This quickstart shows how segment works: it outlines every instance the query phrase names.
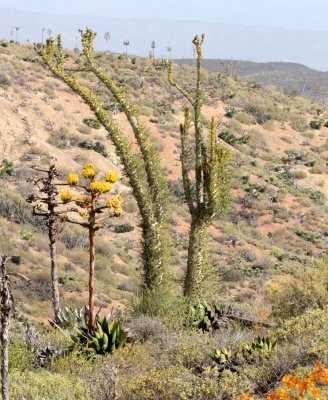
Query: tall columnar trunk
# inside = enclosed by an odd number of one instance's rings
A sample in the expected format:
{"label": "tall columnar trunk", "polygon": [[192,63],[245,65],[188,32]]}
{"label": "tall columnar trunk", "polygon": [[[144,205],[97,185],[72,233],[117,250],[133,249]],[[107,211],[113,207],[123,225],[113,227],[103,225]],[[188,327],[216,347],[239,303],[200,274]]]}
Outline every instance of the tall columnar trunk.
{"label": "tall columnar trunk", "polygon": [[89,327],[89,331],[92,332],[94,330],[95,326],[95,312],[94,307],[95,309],[94,300],[94,284],[95,262],[95,232],[92,228],[89,231],[89,241],[90,245],[89,252],[89,299],[88,303],[89,305],[89,319],[88,323]]}
{"label": "tall columnar trunk", "polygon": [[133,131],[138,150],[136,151],[115,121],[110,113],[103,108],[97,96],[80,81],[69,67],[64,64],[64,58],[60,34],[56,46],[53,40],[48,40],[46,47],[38,51],[42,59],[54,74],[62,80],[76,93],[84,100],[107,131],[121,161],[131,186],[140,211],[143,236],[142,241],[143,283],[146,290],[154,290],[165,283],[165,279],[167,267],[167,251],[166,228],[167,214],[165,204],[167,193],[166,183],[160,165],[158,154],[150,141],[147,131],[141,122],[137,112],[128,100],[123,90],[119,88],[113,79],[94,59],[93,42],[96,35],[92,30],[88,29],[81,34],[84,55],[86,59],[86,65],[79,70],[93,75],[104,85],[123,110]]}
{"label": "tall columnar trunk", "polygon": [[1,320],[1,335],[2,357],[1,374],[2,380],[2,400],[9,400],[9,361],[8,348],[9,326],[9,314],[3,313]]}
{"label": "tall columnar trunk", "polygon": [[192,218],[189,237],[188,258],[187,271],[185,276],[184,289],[184,295],[191,299],[195,300],[201,296],[202,290],[202,285],[204,278],[204,270],[207,248],[207,233],[206,231],[209,225],[209,220],[201,215],[202,214],[195,213]]}
{"label": "tall columnar trunk", "polygon": [[[188,205],[191,218],[191,225],[189,235],[188,262],[185,279],[184,294],[191,299],[196,299],[202,297],[202,285],[205,275],[207,244],[207,230],[212,220],[223,211],[227,203],[229,189],[227,185],[227,167],[229,159],[226,152],[221,150],[217,143],[216,123],[212,117],[209,139],[206,144],[204,138],[202,108],[204,99],[202,65],[202,47],[205,35],[195,37],[193,41],[197,55],[197,81],[194,93],[189,92],[174,81],[173,72],[173,63],[169,63],[168,76],[169,83],[179,91],[190,104],[194,112],[194,150],[189,140],[190,119],[189,110],[186,106],[184,124],[180,126],[181,140],[181,155],[182,175],[185,198]],[[194,166],[191,161],[191,152],[194,152]]]}
{"label": "tall columnar trunk", "polygon": [[1,255],[1,308],[0,312],[1,316],[1,372],[2,394],[2,400],[9,400],[9,356],[8,352],[9,334],[9,330],[10,316],[13,306],[12,297],[10,289],[10,285],[9,280],[6,269],[6,257]]}
{"label": "tall columnar trunk", "polygon": [[56,237],[52,229],[49,229],[49,243],[50,251],[51,273],[52,296],[52,301],[54,313],[54,321],[57,323],[59,320],[61,309],[60,300],[60,296],[58,282],[58,277],[57,258],[57,254]]}

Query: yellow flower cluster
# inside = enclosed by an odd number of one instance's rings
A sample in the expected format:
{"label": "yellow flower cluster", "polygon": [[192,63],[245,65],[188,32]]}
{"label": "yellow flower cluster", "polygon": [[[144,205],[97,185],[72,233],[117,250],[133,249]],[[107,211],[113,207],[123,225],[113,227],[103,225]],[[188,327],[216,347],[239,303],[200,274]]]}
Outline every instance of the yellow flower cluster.
{"label": "yellow flower cluster", "polygon": [[116,183],[118,180],[118,176],[116,172],[114,171],[109,171],[107,175],[107,177],[106,181],[112,183]]}
{"label": "yellow flower cluster", "polygon": [[90,191],[95,194],[101,194],[106,193],[112,190],[112,186],[109,182],[103,181],[95,181],[90,183]]}
{"label": "yellow flower cluster", "polygon": [[88,211],[85,209],[79,211],[79,215],[84,219],[88,219],[89,215]]}
{"label": "yellow flower cluster", "polygon": [[67,203],[71,201],[72,201],[73,197],[74,197],[73,193],[69,190],[65,190],[61,192],[60,197],[63,203]]}
{"label": "yellow flower cluster", "polygon": [[107,198],[106,204],[108,207],[113,209],[114,216],[118,217],[123,215],[123,211],[121,207],[123,202],[123,200],[121,196],[120,195],[116,195],[112,197],[108,199]]}
{"label": "yellow flower cluster", "polygon": [[123,200],[121,196],[120,195],[116,195],[112,197],[107,199],[106,202],[107,206],[110,208],[118,208],[122,206]]}
{"label": "yellow flower cluster", "polygon": [[115,217],[119,217],[123,215],[123,209],[121,208],[114,208],[113,211]]}
{"label": "yellow flower cluster", "polygon": [[68,185],[73,186],[78,184],[79,180],[78,175],[74,173],[70,173],[68,176],[67,181]]}
{"label": "yellow flower cluster", "polygon": [[96,171],[94,165],[92,164],[87,164],[83,167],[82,176],[87,179],[91,179],[96,175]]}
{"label": "yellow flower cluster", "polygon": [[77,197],[75,201],[78,206],[82,206],[87,205],[91,203],[91,198],[89,196],[85,195],[81,195]]}

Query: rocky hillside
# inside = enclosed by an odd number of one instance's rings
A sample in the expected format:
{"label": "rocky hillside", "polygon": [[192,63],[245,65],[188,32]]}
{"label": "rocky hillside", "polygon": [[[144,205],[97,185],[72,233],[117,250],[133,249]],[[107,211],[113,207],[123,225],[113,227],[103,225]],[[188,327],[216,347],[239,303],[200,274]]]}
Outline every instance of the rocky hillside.
{"label": "rocky hillside", "polygon": [[[259,84],[265,86],[273,86],[278,90],[294,96],[301,95],[313,101],[323,103],[327,103],[328,76],[327,72],[320,71],[313,69],[301,64],[290,62],[259,62],[232,60],[210,59],[206,59],[203,64],[205,68],[212,72],[219,72],[234,76],[244,77],[246,79],[253,80]],[[194,61],[190,59],[181,59],[175,61],[178,63],[192,65]]]}
{"label": "rocky hillside", "polygon": [[[222,280],[216,291],[222,301],[235,304],[266,320],[272,311],[268,296],[277,282],[290,279],[297,279],[312,268],[312,261],[325,253],[328,237],[326,225],[328,185],[326,180],[328,157],[328,112],[303,97],[291,97],[270,89],[265,89],[245,79],[205,72],[207,97],[204,112],[207,122],[212,115],[218,120],[219,138],[234,153],[231,209],[211,230],[211,257]],[[49,156],[56,157],[59,171],[64,174],[79,171],[84,163],[93,162],[102,173],[114,168],[120,175],[119,190],[124,198],[124,217],[110,222],[98,241],[97,248],[98,254],[96,276],[97,305],[109,310],[112,306],[125,308],[138,294],[139,276],[139,253],[138,212],[127,181],[104,129],[91,121],[93,116],[85,104],[60,81],[47,72],[31,47],[2,42],[0,49],[0,156],[3,161],[1,172],[0,205],[0,252],[16,256],[10,268],[27,275],[32,282],[28,285],[16,284],[15,293],[20,302],[23,313],[30,318],[46,318],[51,315],[50,280],[47,239],[39,223],[33,219],[25,199],[33,189],[27,179],[34,173],[30,166],[46,164]],[[179,154],[180,150],[179,125],[182,120],[184,104],[182,99],[167,83],[165,66],[151,64],[147,59],[127,58],[101,52],[97,58],[126,90],[132,102],[136,104],[153,140],[161,151],[162,163],[172,194],[172,216],[171,220],[172,254],[171,265],[178,291],[186,261],[186,245],[188,238],[189,215],[183,201]],[[87,301],[87,267],[86,232],[73,226],[63,225],[60,231],[59,258],[61,292],[67,304],[81,305]],[[85,75],[81,78],[88,82],[128,132],[128,124],[117,106],[105,89]],[[193,66],[176,66],[177,79],[189,88],[194,82]],[[68,61],[79,66],[82,60],[78,53],[68,52]]]}

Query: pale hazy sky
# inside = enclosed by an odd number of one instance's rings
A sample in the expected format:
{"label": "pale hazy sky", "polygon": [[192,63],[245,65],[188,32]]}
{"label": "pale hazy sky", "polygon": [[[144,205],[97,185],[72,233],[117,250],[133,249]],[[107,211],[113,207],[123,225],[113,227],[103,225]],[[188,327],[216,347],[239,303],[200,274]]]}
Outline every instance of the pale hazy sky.
{"label": "pale hazy sky", "polygon": [[150,18],[194,20],[211,21],[280,27],[314,30],[328,30],[328,0],[57,0],[53,1],[45,0],[0,0],[0,8],[9,8],[53,14],[91,15],[98,16],[132,18]]}

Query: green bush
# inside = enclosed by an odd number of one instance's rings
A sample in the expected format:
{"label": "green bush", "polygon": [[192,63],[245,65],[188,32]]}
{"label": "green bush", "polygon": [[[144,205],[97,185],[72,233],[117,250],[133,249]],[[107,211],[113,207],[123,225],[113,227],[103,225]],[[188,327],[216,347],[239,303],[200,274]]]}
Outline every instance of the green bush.
{"label": "green bush", "polygon": [[12,176],[14,171],[13,164],[14,163],[10,162],[6,159],[4,159],[0,165],[0,178],[3,178],[5,175]]}
{"label": "green bush", "polygon": [[100,129],[101,127],[101,125],[99,121],[95,119],[91,118],[86,118],[82,120],[84,121],[83,122],[91,128],[96,129]]}
{"label": "green bush", "polygon": [[11,373],[10,398],[17,400],[91,400],[90,391],[86,384],[84,379],[74,376],[57,374],[46,370],[36,370],[34,371],[28,370],[24,372],[15,371]]}
{"label": "green bush", "polygon": [[72,133],[65,127],[61,127],[60,129],[54,132],[51,132],[48,141],[48,143],[61,149],[65,149],[77,146],[80,141],[80,137],[77,135]]}
{"label": "green bush", "polygon": [[328,266],[327,258],[319,261],[317,265],[310,268],[306,271],[301,273],[298,279],[289,279],[283,282],[276,283],[270,287],[267,294],[267,298],[272,306],[273,314],[276,318],[285,319],[298,316],[308,310],[318,308],[316,307],[324,308],[328,303]]}
{"label": "green bush", "polygon": [[125,223],[123,224],[122,224],[114,226],[114,232],[117,233],[123,233],[130,232],[134,230],[134,227],[132,225]]}
{"label": "green bush", "polygon": [[218,386],[215,377],[201,377],[196,375],[189,369],[179,366],[170,366],[170,367],[159,369],[154,369],[148,374],[131,379],[123,389],[122,400],[153,400],[157,399],[166,400],[218,400]]}
{"label": "green bush", "polygon": [[31,369],[35,361],[35,354],[29,348],[25,342],[21,340],[21,338],[15,335],[10,341],[9,346],[9,370],[11,374],[14,371],[18,371],[23,372]]}
{"label": "green bush", "polygon": [[227,143],[233,146],[233,145],[238,144],[245,144],[249,142],[250,136],[249,135],[245,135],[238,138],[233,134],[227,131],[223,131],[219,133],[218,137]]}
{"label": "green bush", "polygon": [[251,115],[245,112],[238,112],[240,113],[236,114],[235,119],[239,121],[241,123],[247,125],[252,125],[256,123],[256,122],[255,118]]}
{"label": "green bush", "polygon": [[293,129],[299,132],[304,132],[307,128],[307,121],[305,116],[298,114],[293,114],[290,119],[290,124],[292,128]]}
{"label": "green bush", "polygon": [[19,256],[11,256],[11,258],[10,259],[13,264],[20,265],[21,263],[21,257]]}
{"label": "green bush", "polygon": [[108,153],[105,146],[100,142],[99,141],[95,142],[93,142],[89,140],[85,140],[81,142],[77,145],[81,148],[88,149],[90,149],[100,154],[104,157],[108,157]]}
{"label": "green bush", "polygon": [[0,87],[6,87],[10,85],[10,81],[5,75],[1,74],[0,75]]}
{"label": "green bush", "polygon": [[231,118],[237,113],[237,110],[233,107],[231,107],[225,110],[226,111],[225,114],[226,117]]}
{"label": "green bush", "polygon": [[310,121],[309,125],[312,129],[319,130],[321,128],[322,124],[322,122],[317,120],[313,120],[311,121]]}

